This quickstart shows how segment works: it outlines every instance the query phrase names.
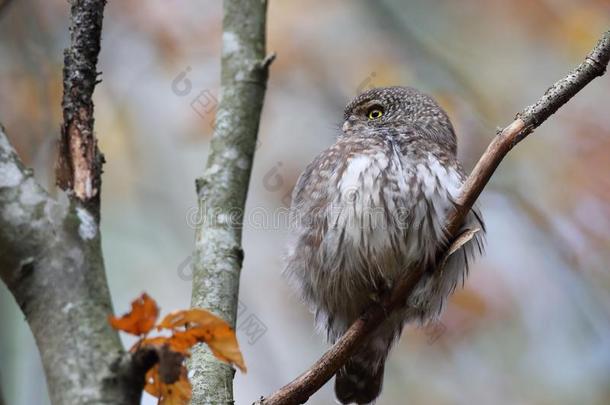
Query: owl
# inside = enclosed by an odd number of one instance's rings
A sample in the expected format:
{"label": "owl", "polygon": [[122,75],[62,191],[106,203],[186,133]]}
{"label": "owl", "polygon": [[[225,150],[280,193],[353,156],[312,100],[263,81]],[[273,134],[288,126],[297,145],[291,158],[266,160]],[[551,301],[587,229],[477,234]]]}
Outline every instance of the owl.
{"label": "owl", "polygon": [[[301,174],[293,192],[290,212],[291,234],[287,255],[285,274],[314,312],[317,326],[333,344],[365,310],[380,299],[402,277],[419,266],[435,269],[436,252],[447,244],[444,223],[458,196],[465,179],[465,174],[456,156],[457,140],[447,113],[430,97],[408,86],[369,89],[351,101],[345,109],[342,130],[335,143],[316,157]],[[484,224],[476,207],[467,216],[463,229],[479,230],[471,240],[450,256],[442,270],[431,270],[425,274],[401,309],[392,312],[337,373],[335,381],[335,395],[342,404],[366,404],[373,402],[381,392],[385,362],[389,351],[407,322],[426,322],[439,315],[444,301],[466,277],[469,263],[475,255],[482,253]]]}

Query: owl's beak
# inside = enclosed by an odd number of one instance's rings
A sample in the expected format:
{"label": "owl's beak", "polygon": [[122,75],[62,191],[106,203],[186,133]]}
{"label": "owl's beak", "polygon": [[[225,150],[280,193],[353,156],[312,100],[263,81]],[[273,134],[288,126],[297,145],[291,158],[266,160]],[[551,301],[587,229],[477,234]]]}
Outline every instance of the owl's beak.
{"label": "owl's beak", "polygon": [[342,125],[341,129],[344,130],[342,131],[347,133],[351,127],[352,125],[348,122],[350,121],[346,121],[343,123],[343,127]]}
{"label": "owl's beak", "polygon": [[347,134],[351,129],[352,127],[352,123],[349,118],[348,120],[345,121],[342,126],[342,131]]}

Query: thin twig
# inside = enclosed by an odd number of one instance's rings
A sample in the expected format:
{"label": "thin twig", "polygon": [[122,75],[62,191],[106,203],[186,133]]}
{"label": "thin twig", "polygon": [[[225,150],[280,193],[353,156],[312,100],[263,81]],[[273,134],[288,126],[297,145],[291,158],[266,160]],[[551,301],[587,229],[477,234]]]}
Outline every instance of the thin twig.
{"label": "thin twig", "polygon": [[[596,77],[603,75],[610,59],[610,30],[602,36],[594,49],[576,69],[549,88],[537,102],[519,113],[513,122],[497,134],[474,168],[464,185],[455,210],[448,218],[446,225],[447,234],[454,238],[461,227],[464,219],[502,160],[509,151]],[[389,312],[404,303],[425,272],[426,268],[418,268],[408,273],[405,278],[400,280],[389,295],[380,305],[369,308],[323,356],[308,370],[296,379],[268,397],[257,401],[258,404],[270,405],[303,403],[324,384],[328,381],[355,351],[364,338],[384,320]],[[444,255],[445,250],[438,252],[438,258]]]}

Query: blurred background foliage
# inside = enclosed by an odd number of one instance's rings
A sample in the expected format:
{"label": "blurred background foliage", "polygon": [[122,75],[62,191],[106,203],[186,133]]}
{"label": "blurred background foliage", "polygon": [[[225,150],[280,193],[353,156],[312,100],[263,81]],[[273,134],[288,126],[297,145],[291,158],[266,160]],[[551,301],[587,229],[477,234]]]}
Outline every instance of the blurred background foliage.
{"label": "blurred background foliage", "polygon": [[[472,267],[469,281],[453,297],[438,323],[422,328],[410,326],[390,357],[381,404],[516,404],[610,404],[610,76],[595,81],[509,155],[480,199],[489,232],[486,256]],[[311,0],[306,2],[272,0],[268,18],[268,49],[279,53],[271,71],[246,213],[281,213],[290,203],[289,193],[303,167],[336,137],[345,103],[359,91],[372,86],[411,85],[433,94],[447,110],[456,127],[464,166],[470,170],[496,131],[583,58],[601,33],[610,27],[609,0],[435,0]],[[122,313],[134,297],[146,290],[167,311],[187,307],[190,301],[189,258],[194,232],[188,218],[195,203],[194,180],[203,169],[219,91],[221,32],[221,1],[121,0],[107,3],[100,65],[103,81],[95,90],[96,131],[107,160],[103,182],[102,235],[109,281],[116,310]],[[34,167],[36,177],[52,190],[55,143],[60,125],[62,50],[68,43],[68,3],[64,0],[0,0],[0,120],[27,165]],[[280,276],[286,222],[262,224],[251,216],[244,233],[245,261],[241,281],[238,334],[249,372],[236,378],[236,404],[245,404],[280,387],[309,366],[327,347],[312,329],[312,317]],[[22,315],[4,286],[0,286],[0,376],[7,405],[48,404],[39,355]],[[329,383],[309,401],[313,404],[332,404],[332,389]]]}

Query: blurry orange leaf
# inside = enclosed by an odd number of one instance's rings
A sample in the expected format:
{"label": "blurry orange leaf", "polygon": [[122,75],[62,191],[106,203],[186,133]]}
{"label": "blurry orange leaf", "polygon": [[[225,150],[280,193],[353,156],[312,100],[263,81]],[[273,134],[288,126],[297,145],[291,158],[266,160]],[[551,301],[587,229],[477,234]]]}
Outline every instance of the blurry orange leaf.
{"label": "blurry orange leaf", "polygon": [[[235,331],[222,319],[208,311],[198,308],[182,311],[178,311],[168,314],[157,327],[174,330],[174,334],[170,346],[177,351],[183,352],[198,342],[205,342],[210,348],[213,354],[220,360],[225,362],[234,364],[246,373],[246,367],[236,338]],[[184,331],[176,330],[176,328],[186,327]]]}
{"label": "blurry orange leaf", "polygon": [[206,310],[197,308],[193,308],[193,309],[177,311],[171,313],[165,316],[156,328],[175,329],[181,327],[185,327],[194,324],[198,326],[206,326],[221,323],[226,325],[225,321],[217,316]]}
{"label": "blurry orange leaf", "polygon": [[239,347],[234,330],[225,324],[226,325],[217,325],[213,330],[208,327],[198,327],[189,329],[187,332],[191,332],[201,340],[199,341],[205,341],[212,352],[219,360],[236,365],[243,372],[247,372],[246,367],[241,353]]}
{"label": "blurry orange leaf", "polygon": [[139,348],[143,346],[156,346],[160,348],[161,347],[166,344],[168,344],[168,340],[172,338],[171,337],[159,336],[155,337],[142,339],[135,343],[130,350],[132,352],[136,351]]}
{"label": "blurry orange leaf", "polygon": [[192,388],[187,376],[186,368],[182,367],[180,374],[179,379],[173,383],[169,384],[163,382],[159,372],[160,366],[156,365],[147,372],[146,377],[145,391],[151,395],[159,399],[158,405],[183,405],[188,404],[191,398]]}
{"label": "blurry orange leaf", "polygon": [[119,318],[113,316],[109,316],[109,323],[114,329],[121,330],[134,335],[142,335],[147,333],[153,328],[159,314],[159,310],[154,300],[145,293],[143,293],[139,298],[132,302],[131,307],[131,311]]}
{"label": "blurry orange leaf", "polygon": [[234,331],[224,320],[205,310],[195,309],[174,312],[167,315],[155,328],[159,331],[165,329],[171,331],[171,335],[165,336],[145,337],[155,325],[159,312],[158,308],[154,300],[145,294],[133,302],[131,311],[120,318],[109,316],[109,323],[115,328],[141,337],[130,350],[136,352],[144,347],[153,348],[159,358],[157,364],[146,373],[144,390],[159,399],[158,405],[187,405],[190,401],[192,388],[187,376],[185,360],[190,354],[191,347],[198,343],[206,343],[216,357],[222,361],[236,365],[245,373],[246,369]]}
{"label": "blurry orange leaf", "polygon": [[161,396],[161,392],[160,381],[158,377],[159,369],[159,365],[157,364],[147,371],[145,378],[145,383],[144,390],[151,395],[158,398]]}
{"label": "blurry orange leaf", "polygon": [[145,339],[141,344],[155,345],[160,346],[167,345],[169,349],[175,352],[188,356],[190,355],[190,348],[200,341],[197,337],[187,331],[174,331],[172,336],[166,337],[158,337],[150,339]]}

